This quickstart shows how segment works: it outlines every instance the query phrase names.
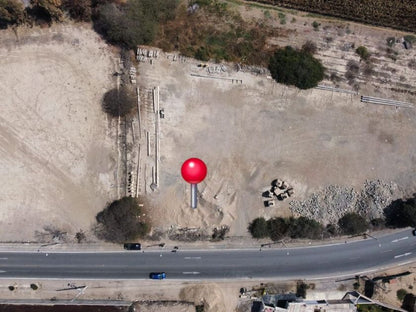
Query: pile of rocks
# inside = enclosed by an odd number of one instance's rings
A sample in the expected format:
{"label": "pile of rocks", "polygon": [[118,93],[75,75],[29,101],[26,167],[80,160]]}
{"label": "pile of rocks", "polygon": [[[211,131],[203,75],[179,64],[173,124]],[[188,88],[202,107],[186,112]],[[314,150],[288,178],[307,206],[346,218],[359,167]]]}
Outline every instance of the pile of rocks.
{"label": "pile of rocks", "polygon": [[387,207],[392,201],[401,195],[397,186],[394,182],[386,183],[379,180],[373,181],[366,181],[363,190],[360,192],[353,189],[336,185],[331,185],[317,192],[310,195],[306,200],[302,201],[293,200],[289,204],[291,210],[295,215],[304,216],[317,221],[323,224],[336,224],[341,217],[349,212],[357,212],[368,220],[379,218],[384,218],[383,209]]}

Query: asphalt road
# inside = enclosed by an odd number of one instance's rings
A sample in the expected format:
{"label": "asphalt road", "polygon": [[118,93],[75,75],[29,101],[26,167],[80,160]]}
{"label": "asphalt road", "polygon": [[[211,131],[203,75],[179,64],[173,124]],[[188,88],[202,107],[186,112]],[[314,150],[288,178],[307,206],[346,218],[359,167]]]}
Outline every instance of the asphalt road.
{"label": "asphalt road", "polygon": [[149,273],[165,271],[168,279],[203,279],[252,278],[275,278],[279,279],[308,278],[336,276],[347,276],[414,261],[416,261],[416,238],[412,234],[410,228],[397,233],[377,238],[368,238],[364,240],[333,245],[299,248],[269,248],[242,250],[200,250],[171,252],[171,250],[152,250],[97,253],[92,252],[86,253],[55,253],[42,251],[38,252],[0,252],[0,278],[47,278],[78,279],[140,279],[149,278]]}

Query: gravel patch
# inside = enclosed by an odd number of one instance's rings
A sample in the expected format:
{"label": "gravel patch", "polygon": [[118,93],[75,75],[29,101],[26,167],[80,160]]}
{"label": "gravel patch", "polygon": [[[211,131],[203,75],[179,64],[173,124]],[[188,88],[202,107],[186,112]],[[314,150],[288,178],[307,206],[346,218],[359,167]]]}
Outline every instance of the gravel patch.
{"label": "gravel patch", "polygon": [[365,181],[362,191],[358,191],[354,189],[337,185],[331,185],[317,192],[312,194],[305,201],[294,200],[289,203],[291,211],[296,215],[307,217],[318,221],[325,225],[331,223],[336,224],[338,220],[347,213],[351,212],[355,212],[369,220],[380,218],[384,218],[383,209],[387,207],[392,201],[400,197],[400,191],[397,185],[393,182],[384,182],[380,180]]}

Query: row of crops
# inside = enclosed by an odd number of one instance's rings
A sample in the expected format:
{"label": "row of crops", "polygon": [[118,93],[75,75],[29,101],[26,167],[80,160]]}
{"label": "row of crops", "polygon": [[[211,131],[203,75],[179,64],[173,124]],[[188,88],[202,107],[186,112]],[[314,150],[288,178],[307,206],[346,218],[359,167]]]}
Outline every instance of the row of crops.
{"label": "row of crops", "polygon": [[370,24],[390,27],[413,32],[416,31],[416,0],[249,0],[247,1],[258,2],[296,9],[326,15],[333,16]]}

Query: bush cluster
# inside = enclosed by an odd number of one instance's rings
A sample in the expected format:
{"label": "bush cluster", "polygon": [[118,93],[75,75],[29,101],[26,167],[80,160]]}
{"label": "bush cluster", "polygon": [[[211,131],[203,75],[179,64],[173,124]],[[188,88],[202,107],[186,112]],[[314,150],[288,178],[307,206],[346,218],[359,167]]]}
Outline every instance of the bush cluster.
{"label": "bush cluster", "polygon": [[324,231],[323,227],[320,223],[305,217],[293,218],[279,218],[281,217],[272,218],[266,221],[263,217],[253,219],[248,228],[253,238],[264,238],[268,237],[275,241],[280,240],[285,237],[319,239]]}
{"label": "bush cluster", "polygon": [[[266,221],[263,217],[255,218],[249,225],[248,229],[253,238],[269,238],[276,242],[286,237],[295,238],[319,239],[325,236],[331,236],[339,234],[350,235],[361,234],[366,232],[370,225],[363,217],[355,213],[348,213],[338,220],[338,226],[329,223],[325,228],[317,221],[305,217],[293,218],[284,218],[278,217],[272,218]],[[379,223],[383,221],[376,218],[374,227],[382,227]]]}

